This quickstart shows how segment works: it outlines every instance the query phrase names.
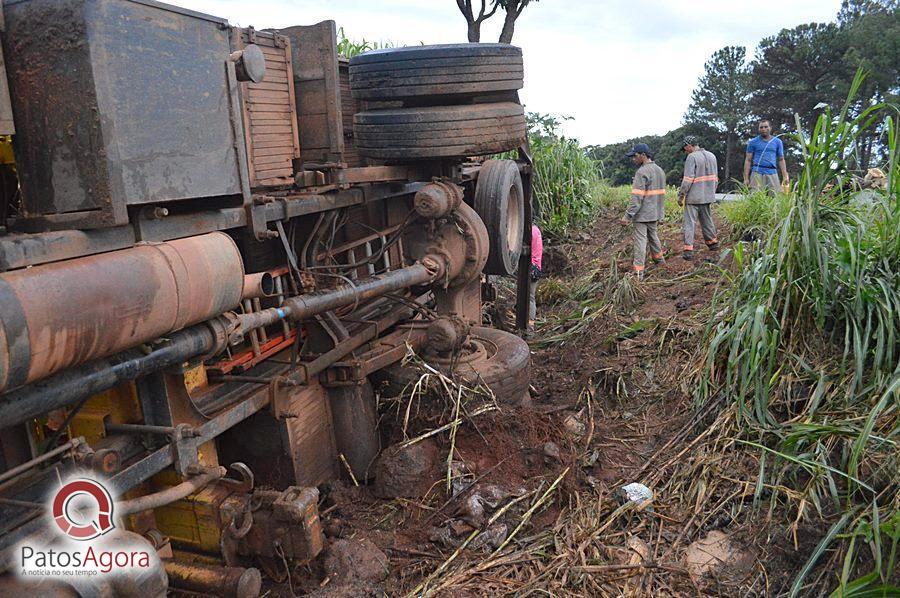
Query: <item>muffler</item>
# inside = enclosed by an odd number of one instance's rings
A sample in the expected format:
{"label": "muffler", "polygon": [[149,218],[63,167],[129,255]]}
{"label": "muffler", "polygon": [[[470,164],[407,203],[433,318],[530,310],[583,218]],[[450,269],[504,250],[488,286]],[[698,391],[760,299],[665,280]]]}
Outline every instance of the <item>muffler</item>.
{"label": "muffler", "polygon": [[128,249],[3,273],[0,279],[0,392],[42,379],[58,371],[118,352],[214,317],[239,305],[244,287],[243,265],[237,246],[227,234],[216,232],[167,242],[141,245]]}

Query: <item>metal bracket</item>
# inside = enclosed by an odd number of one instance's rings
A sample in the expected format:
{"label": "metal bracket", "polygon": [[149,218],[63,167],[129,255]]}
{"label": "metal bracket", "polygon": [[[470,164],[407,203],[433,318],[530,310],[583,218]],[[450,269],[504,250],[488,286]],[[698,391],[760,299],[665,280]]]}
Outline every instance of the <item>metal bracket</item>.
{"label": "metal bracket", "polygon": [[198,433],[190,424],[180,424],[175,427],[175,431],[171,437],[171,443],[173,454],[173,464],[177,473],[183,477],[195,475],[201,472],[201,467],[199,461],[199,455],[198,444],[196,438]]}
{"label": "metal bracket", "polygon": [[343,361],[332,364],[320,377],[320,381],[322,385],[327,387],[344,386],[355,386],[361,384],[366,381],[363,363],[357,360],[351,361]]}
{"label": "metal bracket", "polygon": [[[274,419],[286,419],[298,417],[296,413],[290,409],[290,391],[285,390],[298,385],[300,381],[295,376],[290,379],[275,380],[269,385],[270,410]],[[305,364],[299,362],[297,366],[296,375],[303,371],[303,384],[307,379],[305,369]]]}
{"label": "metal bracket", "polygon": [[300,272],[298,266],[297,259],[292,247],[286,234],[281,220],[276,220],[275,223],[278,235],[285,251],[292,274],[298,279],[297,282],[299,283]]}
{"label": "metal bracket", "polygon": [[260,241],[274,238],[278,233],[267,228],[266,208],[264,204],[251,203],[245,205],[248,227],[256,239]]}

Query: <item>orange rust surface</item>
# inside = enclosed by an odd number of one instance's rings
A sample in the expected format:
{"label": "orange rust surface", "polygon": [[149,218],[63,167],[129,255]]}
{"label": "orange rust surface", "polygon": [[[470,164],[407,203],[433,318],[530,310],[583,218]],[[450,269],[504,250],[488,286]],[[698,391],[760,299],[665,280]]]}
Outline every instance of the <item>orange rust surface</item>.
{"label": "orange rust surface", "polygon": [[228,374],[237,368],[248,369],[281,351],[290,347],[296,336],[296,330],[291,330],[289,336],[280,335],[270,338],[267,342],[260,345],[260,354],[255,356],[252,349],[247,349],[236,354],[232,358],[222,360],[207,368],[207,371],[214,371],[221,374]]}
{"label": "orange rust surface", "polygon": [[212,233],[165,243],[141,245],[128,249],[33,267],[0,274],[0,281],[7,289],[0,315],[7,330],[19,328],[18,338],[0,337],[0,391],[10,384],[10,370],[28,368],[25,380],[12,380],[12,384],[36,381],[61,370],[132,347],[218,315],[238,305],[243,285],[243,267],[240,254],[233,240],[224,233]]}

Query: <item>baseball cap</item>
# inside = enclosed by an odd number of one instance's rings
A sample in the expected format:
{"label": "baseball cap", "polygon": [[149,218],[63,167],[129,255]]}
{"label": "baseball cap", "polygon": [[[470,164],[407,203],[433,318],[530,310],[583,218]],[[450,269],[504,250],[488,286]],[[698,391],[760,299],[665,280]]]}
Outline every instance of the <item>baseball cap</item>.
{"label": "baseball cap", "polygon": [[699,145],[699,142],[696,136],[689,135],[684,137],[682,145],[682,148],[689,145]]}
{"label": "baseball cap", "polygon": [[653,156],[649,146],[644,143],[639,143],[635,145],[630,151],[626,153],[626,157],[631,157],[637,154],[644,154],[649,156]]}

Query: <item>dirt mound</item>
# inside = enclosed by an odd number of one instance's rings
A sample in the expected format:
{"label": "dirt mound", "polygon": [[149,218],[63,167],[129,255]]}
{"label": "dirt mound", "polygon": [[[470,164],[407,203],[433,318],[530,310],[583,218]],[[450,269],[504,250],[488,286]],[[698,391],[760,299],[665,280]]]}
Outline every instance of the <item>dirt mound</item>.
{"label": "dirt mound", "polygon": [[324,562],[324,570],[329,579],[337,586],[375,583],[383,581],[388,576],[390,569],[387,556],[370,540],[364,539],[343,539],[335,541],[328,547]]}
{"label": "dirt mound", "polygon": [[384,449],[376,462],[375,495],[382,498],[419,498],[427,494],[437,477],[437,463],[439,459],[439,450],[434,440],[426,439],[409,446],[397,445]]}

